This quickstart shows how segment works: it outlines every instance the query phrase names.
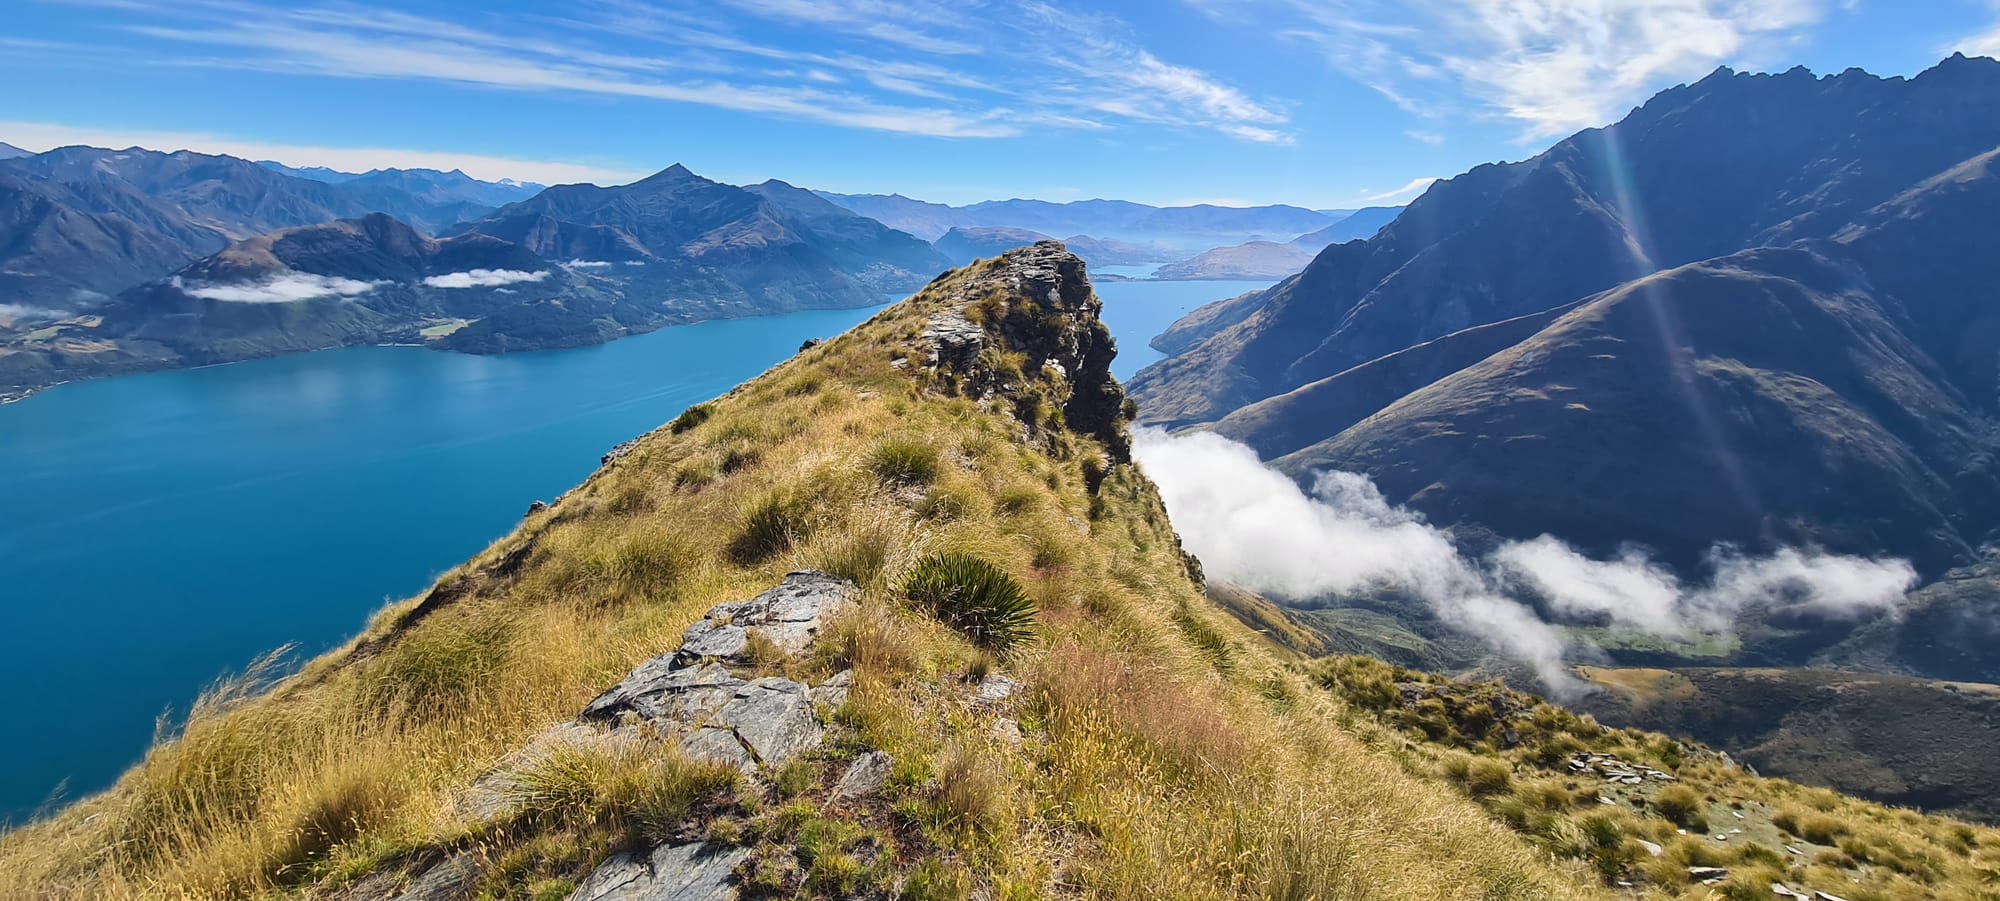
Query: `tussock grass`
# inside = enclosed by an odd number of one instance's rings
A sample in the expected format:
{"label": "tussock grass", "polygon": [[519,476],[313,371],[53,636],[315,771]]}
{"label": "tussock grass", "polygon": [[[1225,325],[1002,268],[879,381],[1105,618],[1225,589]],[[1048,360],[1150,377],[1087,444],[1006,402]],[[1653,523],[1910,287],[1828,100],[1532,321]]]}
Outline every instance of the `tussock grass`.
{"label": "tussock grass", "polygon": [[[1406,762],[1405,738],[1365,721],[1270,644],[1208,605],[1191,582],[1156,492],[1132,465],[1110,466],[1091,495],[1079,460],[1104,457],[1095,440],[1061,431],[1049,397],[1036,395],[1026,426],[1003,404],[975,405],[913,367],[895,369],[893,349],[943,303],[942,292],[896,308],[676,421],[449,576],[447,600],[406,626],[414,601],[389,608],[354,642],[277,683],[261,672],[218,688],[110,790],[0,838],[0,898],[338,897],[359,878],[470,851],[490,864],[474,894],[488,898],[562,897],[610,850],[669,835],[705,835],[755,848],[748,876],[785,894],[903,893],[910,898],[1584,898],[1598,895],[1588,862],[1553,860],[1543,840],[1514,831],[1461,790]],[[749,788],[664,752],[578,746],[520,764],[520,750],[644,660],[677,645],[685,628],[713,604],[749,598],[801,565],[835,570],[865,585],[859,608],[830,625],[808,659],[782,665],[807,679],[855,668],[849,701],[829,715],[840,740],[779,787]],[[850,816],[818,806],[845,753],[885,749],[896,761],[882,802]],[[921,483],[878,469],[876,435],[958,450]],[[1014,701],[973,704],[966,674],[997,668],[1023,682]],[[511,766],[508,811],[488,817],[466,802],[476,781]],[[999,296],[989,313],[1029,324],[1047,313]],[[1023,599],[1034,602],[1033,635],[996,659],[993,636],[1029,633]],[[1989,865],[1999,845],[1982,832],[1960,845]],[[982,610],[963,633],[935,613]],[[981,560],[980,567],[925,567],[932,559]]]}
{"label": "tussock grass", "polygon": [[880,479],[893,484],[916,485],[928,484],[936,479],[943,466],[941,455],[936,447],[922,440],[909,437],[891,437],[878,442],[870,454],[868,461],[869,468]]}
{"label": "tussock grass", "polygon": [[968,637],[976,645],[997,650],[1007,650],[1030,636],[1036,611],[1035,603],[1012,576],[986,560],[966,554],[947,552],[923,558],[904,583],[903,594],[912,604],[936,616]]}

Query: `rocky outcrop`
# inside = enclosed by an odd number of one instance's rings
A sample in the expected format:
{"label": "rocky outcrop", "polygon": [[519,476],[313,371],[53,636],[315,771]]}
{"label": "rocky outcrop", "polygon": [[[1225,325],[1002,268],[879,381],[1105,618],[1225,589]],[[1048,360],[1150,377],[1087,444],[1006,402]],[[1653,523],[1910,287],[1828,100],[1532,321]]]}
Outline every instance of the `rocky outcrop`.
{"label": "rocky outcrop", "polygon": [[[762,648],[790,657],[806,650],[831,618],[855,606],[860,592],[855,584],[816,571],[790,572],[781,584],[748,600],[717,605],[685,631],[681,645],[648,660],[584,707],[576,721],[551,727],[478,782],[458,806],[475,820],[502,816],[511,806],[517,776],[559,749],[589,746],[658,747],[670,743],[692,759],[729,764],[752,778],[818,747],[825,733],[815,707],[844,705],[853,677],[846,670],[814,686],[792,679],[749,672]],[[731,875],[750,850],[695,842],[613,855],[592,872],[569,901],[688,901],[737,898]],[[420,873],[410,885],[408,901],[445,901],[463,896],[478,872],[462,854]],[[886,755],[878,763],[841,781],[853,798],[877,791],[888,773]]]}
{"label": "rocky outcrop", "polygon": [[854,606],[860,590],[852,583],[816,571],[791,572],[782,584],[747,601],[717,605],[684,633],[682,646],[647,661],[583,709],[578,721],[616,728],[642,726],[676,743],[691,757],[735,765],[747,773],[788,760],[817,745],[822,731],[813,707],[817,698],[844,700],[850,674],[838,675],[817,689],[784,677],[744,678],[730,668],[751,666],[758,644],[788,656],[805,650],[829,618]]}
{"label": "rocky outcrop", "polygon": [[[1117,463],[1129,460],[1129,439],[1125,432],[1124,392],[1108,371],[1117,347],[1100,317],[1102,305],[1091,289],[1084,262],[1055,240],[1044,240],[971,268],[948,285],[948,309],[932,315],[918,338],[933,372],[948,375],[959,392],[983,400],[1001,397],[1013,400],[1030,430],[1042,427],[1028,415],[1041,400],[1053,403],[1070,429],[1099,439]],[[995,362],[1006,355],[1019,355],[1019,368]]]}
{"label": "rocky outcrop", "polygon": [[663,846],[645,854],[626,852],[615,855],[600,865],[570,897],[569,901],[732,901],[740,895],[731,883],[732,873],[751,853],[748,848],[732,848],[705,842],[672,846]]}

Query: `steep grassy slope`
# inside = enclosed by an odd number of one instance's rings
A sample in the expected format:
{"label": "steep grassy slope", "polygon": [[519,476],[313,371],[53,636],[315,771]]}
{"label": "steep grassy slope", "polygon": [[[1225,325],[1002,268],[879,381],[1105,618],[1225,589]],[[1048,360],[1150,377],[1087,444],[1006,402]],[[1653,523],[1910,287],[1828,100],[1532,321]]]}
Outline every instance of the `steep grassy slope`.
{"label": "steep grassy slope", "polygon": [[[1558,862],[1363,731],[1278,650],[1205,602],[1151,485],[1124,457],[1121,395],[1104,370],[1112,351],[1078,260],[1044,244],[944,276],[919,295],[638,441],[585,483],[414,600],[387,608],[355,642],[266,687],[255,675],[218,689],[112,789],[0,839],[0,897],[368,897],[443,859],[471,861],[465,897],[562,898],[609,851],[695,836],[754,849],[739,876],[751,896],[1568,898],[1594,896],[1596,880],[1579,865]],[[500,808],[468,804],[474,783],[648,658],[679,645],[682,631],[715,604],[748,598],[805,566],[854,579],[863,601],[805,656],[766,665],[811,681],[852,666],[853,693],[826,716],[832,736],[804,765],[750,778],[689,760],[664,745],[640,754],[580,753],[516,778]],[[907,579],[923,560],[943,551],[992,562],[1039,604],[1031,639],[1010,649],[982,649],[905,601]],[[873,747],[896,761],[880,798],[839,808],[828,795],[842,759]],[[970,680],[995,672],[1021,680],[1019,698],[1001,711],[975,702]]]}
{"label": "steep grassy slope", "polygon": [[[1723,754],[1637,729],[1616,729],[1496,685],[1455,682],[1357,657],[1322,660],[1305,669],[1320,687],[1351,705],[1358,735],[1377,727],[1376,745],[1390,748],[1412,773],[1429,774],[1454,784],[1496,816],[1559,857],[1586,861],[1608,882],[1651,897],[1727,898],[1990,899],[2000,890],[2000,831],[1854,800],[1827,790],[1756,776]],[[1629,682],[1640,670],[1598,672],[1606,683]]]}
{"label": "steep grassy slope", "polygon": [[1683,735],[1732,752],[1759,771],[1862,796],[1994,822],[2000,818],[2000,804],[1989,776],[2000,769],[2000,750],[1991,739],[2000,717],[2000,686],[1972,683],[1951,683],[1897,676],[1810,669],[1611,669],[1583,667],[1579,673],[1606,690],[1590,698],[1585,705],[1605,721]]}

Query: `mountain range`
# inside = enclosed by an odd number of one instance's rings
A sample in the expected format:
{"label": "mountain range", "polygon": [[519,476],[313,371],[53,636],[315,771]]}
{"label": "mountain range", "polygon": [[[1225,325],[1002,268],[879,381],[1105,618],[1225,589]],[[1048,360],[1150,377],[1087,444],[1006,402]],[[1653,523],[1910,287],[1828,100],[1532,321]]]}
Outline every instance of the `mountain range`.
{"label": "mountain range", "polygon": [[[1986,900],[2000,831],[1764,776],[1702,744],[1601,722],[1503,687],[1328,653],[1281,608],[1207,583],[1133,447],[1111,339],[1081,259],[1045,242],[939,276],[913,296],[604,456],[602,467],[415,597],[384,607],[354,639],[280,674],[261,671],[211,692],[104,792],[44,811],[0,840],[0,897],[50,899],[276,896],[364,899],[1098,898],[1757,898]],[[479,235],[407,244],[385,217],[310,241],[366,247],[385,276],[415,277],[498,247]],[[1980,791],[1996,759],[1991,741],[1951,760],[1898,796],[1929,804]],[[289,237],[243,250],[230,266],[312,256]],[[1673,684],[1652,691],[1741,700],[1744,692],[1710,679]],[[1945,700],[1975,738],[1995,699]],[[1849,679],[1799,688],[1807,697],[1852,689]],[[1718,710],[1723,725],[1771,731]]]}
{"label": "mountain range", "polygon": [[1153,249],[1153,256],[1132,262],[1174,262],[1214,247],[1256,240],[1283,242],[1335,226],[1358,215],[1355,225],[1371,233],[1382,224],[1382,211],[1396,208],[1316,211],[1288,205],[1229,207],[1206,204],[1160,207],[1120,200],[1090,200],[1066,202],[1015,199],[954,206],[911,199],[900,195],[819,193],[823,197],[851,211],[930,241],[940,241],[955,229],[1011,228],[1046,236],[1072,235],[1064,241],[1111,239]]}
{"label": "mountain range", "polygon": [[[241,359],[349,344],[422,343],[451,351],[494,352],[590,344],[671,324],[805,309],[865,307],[921,285],[950,264],[928,244],[778,181],[742,189],[698,177],[680,165],[623,186],[559,185],[493,209],[477,201],[527,189],[470,180],[461,173],[373,172],[329,184],[228,157],[66,148],[0,163],[0,190],[10,197],[8,283],[16,302],[0,320],[0,394],[17,394],[66,379]],[[445,237],[433,240],[419,224],[445,223]]]}
{"label": "mountain range", "polygon": [[70,313],[146,279],[158,278],[238,241],[276,230],[385,212],[428,232],[491,212],[504,187],[472,180],[460,173],[384,170],[334,183],[295,176],[238,158],[181,151],[169,153],[133,148],[117,151],[85,147],[64,147],[37,154],[17,153],[0,162],[0,303]]}
{"label": "mountain range", "polygon": [[1743,643],[1710,663],[1875,665],[1942,678],[2000,681],[1989,637],[2000,616],[2000,583],[1980,566],[2000,533],[2000,295],[2000,238],[1989,212],[2000,207],[2000,62],[1956,56],[1913,78],[1719,72],[1660,94],[1612,127],[1584,131],[1525,162],[1483,166],[1432,187],[1371,239],[1329,246],[1304,271],[1271,288],[1202,308],[1154,341],[1169,356],[1131,382],[1145,420],[1211,430],[1242,442],[1301,482],[1329,469],[1363,474],[1397,503],[1477,546],[1551,535],[1602,559],[1639,547],[1682,574],[1705,572],[1718,545],[1755,553],[1795,547],[1908,559],[1931,586],[1912,594],[1902,615],[1853,630],[1782,623],[1771,610],[1741,628]]}

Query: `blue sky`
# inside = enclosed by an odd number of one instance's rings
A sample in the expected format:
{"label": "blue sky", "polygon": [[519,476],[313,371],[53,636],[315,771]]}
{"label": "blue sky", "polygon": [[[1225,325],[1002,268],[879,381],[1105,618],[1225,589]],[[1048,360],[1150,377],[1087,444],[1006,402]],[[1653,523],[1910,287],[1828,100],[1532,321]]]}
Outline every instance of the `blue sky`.
{"label": "blue sky", "polygon": [[1429,180],[1487,161],[1524,158],[1578,128],[1609,123],[1658,89],[1698,78],[1719,65],[1771,71],[1803,65],[1825,74],[1856,66],[1884,75],[1912,75],[1953,51],[2000,55],[2000,0],[776,0],[576,0],[560,3],[347,0],[286,5],[246,0],[4,0],[0,77],[9,88],[0,116],[0,140],[35,150],[66,143],[194,149],[358,170],[382,165],[460,167],[479,177],[617,183],[681,162],[703,175],[741,184],[776,177],[801,185],[848,192],[889,192],[953,203],[1008,197],[1115,197],[1155,203],[1290,203],[1325,208],[1406,201]]}

